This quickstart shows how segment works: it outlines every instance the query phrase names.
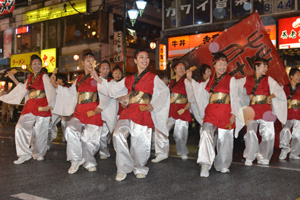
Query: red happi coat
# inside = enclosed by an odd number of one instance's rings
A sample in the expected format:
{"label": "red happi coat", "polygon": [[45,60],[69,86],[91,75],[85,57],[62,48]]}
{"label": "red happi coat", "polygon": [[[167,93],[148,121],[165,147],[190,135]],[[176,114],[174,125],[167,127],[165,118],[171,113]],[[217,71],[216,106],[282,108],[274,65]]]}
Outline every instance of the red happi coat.
{"label": "red happi coat", "polygon": [[[169,117],[171,117],[177,120],[178,119],[185,121],[191,122],[192,118],[189,110],[187,110],[181,115],[178,114],[177,111],[184,108],[187,105],[185,104],[171,103],[170,106]],[[186,79],[182,78],[179,81],[173,88],[172,87],[173,86],[175,82],[175,80],[172,80],[169,85],[169,87],[170,89],[171,87],[172,89],[172,93],[177,93],[185,95],[187,95],[187,94],[184,81]]]}
{"label": "red happi coat", "polygon": [[[231,104],[211,104],[209,103],[206,108],[205,110],[205,114],[203,123],[207,123],[206,122],[210,123],[219,128],[226,129],[230,128],[226,126],[231,123],[230,122],[230,117],[232,116],[231,112],[232,112],[231,108]],[[226,74],[218,84],[215,88],[213,92],[220,92],[225,93],[230,95],[230,81],[232,77],[231,75]],[[206,89],[209,93],[211,88],[215,81],[215,79],[213,78],[209,80],[205,89]],[[231,128],[235,128],[235,124],[234,123],[231,127]]]}
{"label": "red happi coat", "polygon": [[[147,105],[145,104],[129,104],[129,106],[125,107],[121,113],[119,119],[129,119],[133,121],[135,123],[141,125],[146,126],[149,128],[155,127],[153,121],[151,117],[151,113],[148,111],[141,111],[140,109],[140,105]],[[153,95],[154,84],[154,80],[156,75],[150,72],[147,72],[139,81],[136,85],[135,87],[135,91],[139,91],[147,93]],[[132,90],[132,86],[134,82],[134,77],[135,76],[131,75],[125,78],[125,86],[128,90],[129,94]]]}
{"label": "red happi coat", "polygon": [[[75,111],[73,116],[80,120],[83,124],[90,124],[99,126],[103,126],[103,122],[102,120],[101,113],[93,115],[94,116],[89,117],[87,116],[87,112],[92,110],[94,112],[99,103],[97,100],[96,102],[94,102],[83,104],[77,104]],[[97,82],[89,76],[88,78],[81,83],[77,89],[77,92],[98,92],[97,87]],[[76,85],[84,76],[84,75],[80,74],[76,82]]]}
{"label": "red happi coat", "polygon": [[[31,99],[30,99],[26,102],[22,111],[21,115],[25,115],[26,114],[31,113],[36,116],[46,117],[50,117],[51,116],[51,112],[50,110],[46,111],[38,111],[38,107],[44,107],[48,106],[48,102],[46,97],[43,98]],[[38,75],[38,76],[33,82],[31,85],[32,90],[33,89],[46,91],[45,90],[43,81],[43,77],[44,73],[42,73]],[[33,77],[33,74],[30,74],[28,77],[26,86],[27,90],[30,90],[29,85],[32,81]]]}
{"label": "red happi coat", "polygon": [[[288,113],[287,120],[294,120],[292,119],[300,120],[300,110],[297,108],[290,108],[289,110],[288,108]],[[296,100],[300,100],[300,86],[299,86],[294,94],[291,98],[291,100],[296,99]],[[291,93],[290,88],[290,84],[288,84],[284,86],[284,89],[287,99]]]}
{"label": "red happi coat", "polygon": [[[272,113],[272,109],[270,104],[257,104],[255,105],[249,105],[253,108],[255,115],[254,120],[263,119],[266,121],[271,121],[274,119],[269,117],[268,118],[268,113]],[[270,94],[270,92],[268,80],[268,76],[265,76],[260,82],[255,92],[254,91],[254,95],[264,95],[269,96]],[[244,87],[246,89],[247,95],[250,95],[252,90],[254,86],[255,85],[254,76],[248,76],[247,75],[246,80]],[[265,113],[265,117],[264,115]]]}

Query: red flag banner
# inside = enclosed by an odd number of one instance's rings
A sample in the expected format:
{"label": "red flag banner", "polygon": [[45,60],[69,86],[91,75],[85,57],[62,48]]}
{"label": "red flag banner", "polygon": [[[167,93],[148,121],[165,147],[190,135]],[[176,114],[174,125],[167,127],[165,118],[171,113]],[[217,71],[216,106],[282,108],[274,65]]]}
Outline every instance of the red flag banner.
{"label": "red flag banner", "polygon": [[241,78],[247,75],[252,75],[254,72],[252,68],[255,58],[259,56],[265,58],[269,63],[268,75],[272,77],[281,85],[288,84],[289,80],[284,67],[263,25],[257,12],[255,12],[235,25],[222,32],[220,35],[210,42],[199,46],[181,58],[181,61],[185,63],[188,67],[195,65],[199,67],[203,64],[207,64],[211,66],[213,57],[216,52],[223,52],[228,58],[228,73],[236,78]]}

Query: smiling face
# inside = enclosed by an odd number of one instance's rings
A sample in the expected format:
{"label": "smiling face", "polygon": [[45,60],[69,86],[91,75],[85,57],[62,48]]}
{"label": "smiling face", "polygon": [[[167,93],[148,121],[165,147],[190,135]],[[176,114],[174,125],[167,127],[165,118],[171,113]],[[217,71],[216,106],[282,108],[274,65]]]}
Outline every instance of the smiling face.
{"label": "smiling face", "polygon": [[84,58],[83,63],[83,65],[86,72],[89,73],[91,72],[92,68],[92,63],[94,62],[95,58],[93,56],[89,55],[88,55]]}
{"label": "smiling face", "polygon": [[297,84],[300,83],[300,72],[298,71],[296,72],[295,73],[295,74],[290,76],[291,82],[293,82]]}
{"label": "smiling face", "polygon": [[182,63],[180,63],[176,65],[174,69],[175,74],[176,72],[176,77],[180,77],[179,78],[183,76],[186,70],[185,65]]}
{"label": "smiling face", "polygon": [[107,78],[109,74],[110,70],[110,65],[109,67],[108,63],[104,63],[100,65],[99,71],[102,77]]}
{"label": "smiling face", "polygon": [[224,74],[227,70],[227,61],[225,59],[221,59],[217,61],[216,62],[214,65],[215,70],[217,77],[218,77]]}
{"label": "smiling face", "polygon": [[113,78],[115,81],[119,81],[122,77],[122,73],[121,70],[117,69],[113,71],[112,74]]}
{"label": "smiling face", "polygon": [[148,53],[145,51],[141,51],[141,52],[137,54],[136,58],[134,60],[135,64],[136,64],[139,71],[140,72],[144,71],[148,66],[150,62],[150,59]]}
{"label": "smiling face", "polygon": [[205,71],[205,73],[203,75],[203,81],[207,80],[209,77],[210,79],[210,77],[212,73],[211,69],[207,68]]}
{"label": "smiling face", "polygon": [[31,67],[34,73],[35,74],[39,73],[41,71],[42,65],[41,61],[38,59],[34,59],[33,61],[32,59],[31,66]]}

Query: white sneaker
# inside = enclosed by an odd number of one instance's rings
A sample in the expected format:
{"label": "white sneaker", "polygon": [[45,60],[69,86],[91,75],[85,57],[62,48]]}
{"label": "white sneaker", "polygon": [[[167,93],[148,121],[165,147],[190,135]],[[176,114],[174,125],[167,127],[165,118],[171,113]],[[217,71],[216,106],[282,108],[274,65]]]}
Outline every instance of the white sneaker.
{"label": "white sneaker", "polygon": [[269,165],[269,161],[265,160],[258,160],[257,163],[263,165]]}
{"label": "white sneaker", "polygon": [[95,167],[91,167],[86,169],[90,172],[96,172],[97,170],[97,168]]}
{"label": "white sneaker", "polygon": [[138,173],[137,175],[136,173],[136,178],[141,179],[146,178],[146,175],[144,174]]}
{"label": "white sneaker", "polygon": [[187,155],[183,155],[182,154],[181,159],[184,161],[188,160],[188,156]]}
{"label": "white sneaker", "polygon": [[299,160],[300,158],[300,157],[294,154],[290,154],[289,158],[292,159]]}
{"label": "white sneaker", "polygon": [[200,177],[209,177],[209,165],[205,164],[201,164],[201,168]]}
{"label": "white sneaker", "polygon": [[226,168],[222,168],[220,172],[223,173],[229,173],[230,171],[230,170]]}
{"label": "white sneaker", "polygon": [[291,150],[292,149],[288,148],[286,149],[282,149],[280,154],[279,159],[282,160],[286,159],[287,155]]}
{"label": "white sneaker", "polygon": [[36,160],[39,161],[43,161],[44,159],[44,157],[37,157]]}
{"label": "white sneaker", "polygon": [[100,159],[108,159],[108,156],[102,155],[100,155]]}
{"label": "white sneaker", "polygon": [[168,155],[162,154],[157,154],[156,158],[151,160],[151,162],[156,163],[160,162],[168,158]]}
{"label": "white sneaker", "polygon": [[127,174],[125,174],[117,173],[115,180],[118,181],[122,181],[126,178]]}
{"label": "white sneaker", "polygon": [[81,161],[79,161],[71,162],[71,166],[68,171],[69,174],[73,174],[77,172],[81,164],[82,165],[85,161],[85,160],[83,157]]}
{"label": "white sneaker", "polygon": [[245,164],[247,166],[252,166],[253,164],[251,160],[246,159]]}
{"label": "white sneaker", "polygon": [[17,161],[16,159],[14,162],[14,164],[21,164],[25,162],[26,161],[30,160],[32,157],[30,156],[20,156]]}

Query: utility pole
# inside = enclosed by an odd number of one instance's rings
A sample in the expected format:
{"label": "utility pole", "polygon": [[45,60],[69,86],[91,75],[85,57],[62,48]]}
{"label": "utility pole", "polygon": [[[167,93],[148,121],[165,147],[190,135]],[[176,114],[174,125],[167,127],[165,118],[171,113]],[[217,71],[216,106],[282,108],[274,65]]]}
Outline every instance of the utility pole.
{"label": "utility pole", "polygon": [[123,26],[123,75],[125,78],[126,74],[126,30],[127,14],[127,0],[124,0],[124,11]]}

